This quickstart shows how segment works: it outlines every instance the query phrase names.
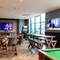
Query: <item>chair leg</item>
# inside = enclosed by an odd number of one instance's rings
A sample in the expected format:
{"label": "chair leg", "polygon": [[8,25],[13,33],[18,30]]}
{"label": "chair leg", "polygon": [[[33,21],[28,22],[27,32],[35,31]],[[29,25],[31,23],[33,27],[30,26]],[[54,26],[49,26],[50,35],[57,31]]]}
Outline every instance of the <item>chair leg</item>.
{"label": "chair leg", "polygon": [[17,50],[16,44],[15,46],[15,55],[18,55]]}
{"label": "chair leg", "polygon": [[6,44],[6,52],[9,58],[9,48]]}
{"label": "chair leg", "polygon": [[52,48],[55,48],[56,44],[56,42],[52,43]]}
{"label": "chair leg", "polygon": [[0,45],[0,53],[2,49],[2,45]]}

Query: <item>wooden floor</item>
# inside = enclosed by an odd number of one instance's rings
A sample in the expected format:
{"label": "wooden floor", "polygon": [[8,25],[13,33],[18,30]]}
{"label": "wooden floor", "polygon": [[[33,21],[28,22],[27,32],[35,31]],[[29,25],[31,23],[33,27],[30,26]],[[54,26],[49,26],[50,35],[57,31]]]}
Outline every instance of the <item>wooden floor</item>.
{"label": "wooden floor", "polygon": [[7,55],[4,55],[2,57],[0,53],[0,59],[1,60],[38,60],[38,55],[33,53],[31,53],[31,52],[28,48],[28,42],[27,41],[23,41],[22,44],[17,46],[18,48],[18,56],[12,55],[12,56],[8,58]]}

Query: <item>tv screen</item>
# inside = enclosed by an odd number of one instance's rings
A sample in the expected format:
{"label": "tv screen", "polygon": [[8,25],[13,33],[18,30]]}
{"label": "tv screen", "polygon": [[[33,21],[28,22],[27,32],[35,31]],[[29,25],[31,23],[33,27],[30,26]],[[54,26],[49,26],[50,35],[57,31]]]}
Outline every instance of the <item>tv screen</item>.
{"label": "tv screen", "polygon": [[13,28],[13,23],[11,22],[0,22],[0,30],[12,30]]}
{"label": "tv screen", "polygon": [[55,18],[51,19],[48,19],[47,22],[47,30],[60,30],[60,18]]}

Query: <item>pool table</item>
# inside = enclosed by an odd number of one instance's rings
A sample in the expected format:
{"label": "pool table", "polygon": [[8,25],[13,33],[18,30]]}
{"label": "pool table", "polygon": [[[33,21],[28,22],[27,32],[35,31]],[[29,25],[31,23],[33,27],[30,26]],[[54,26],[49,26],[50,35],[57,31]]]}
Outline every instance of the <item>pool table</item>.
{"label": "pool table", "polygon": [[39,60],[60,60],[60,48],[54,48],[56,49],[52,49],[42,50],[38,50]]}

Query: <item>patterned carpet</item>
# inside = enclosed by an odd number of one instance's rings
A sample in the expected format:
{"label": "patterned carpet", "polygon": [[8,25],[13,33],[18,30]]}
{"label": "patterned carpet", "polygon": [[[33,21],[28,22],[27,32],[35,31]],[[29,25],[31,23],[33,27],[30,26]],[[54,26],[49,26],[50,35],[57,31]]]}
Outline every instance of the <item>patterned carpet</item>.
{"label": "patterned carpet", "polygon": [[[11,57],[7,57],[7,55],[3,55],[2,57],[0,53],[0,60],[38,60],[38,55],[37,54],[35,54],[36,52],[35,53],[33,52],[34,50],[33,49],[31,51],[28,49],[28,41],[25,41],[24,39],[21,45],[19,45],[17,47],[18,48],[18,56],[15,56],[13,53]],[[32,52],[31,52],[32,51]]]}

